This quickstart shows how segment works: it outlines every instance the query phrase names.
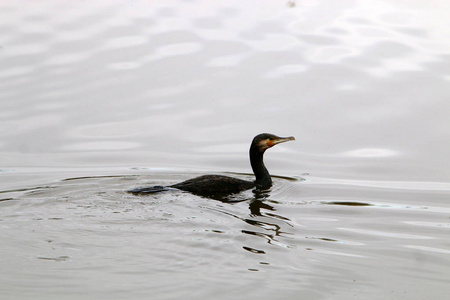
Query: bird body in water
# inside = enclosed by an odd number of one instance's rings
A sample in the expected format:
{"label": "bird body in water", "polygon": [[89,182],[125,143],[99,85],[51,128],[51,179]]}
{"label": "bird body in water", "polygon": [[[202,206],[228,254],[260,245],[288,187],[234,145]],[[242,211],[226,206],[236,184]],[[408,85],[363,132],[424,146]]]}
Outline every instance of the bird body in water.
{"label": "bird body in water", "polygon": [[277,144],[296,139],[293,137],[279,137],[275,135],[266,133],[262,133],[254,137],[250,147],[249,155],[252,169],[255,175],[255,181],[249,181],[221,175],[205,175],[197,177],[175,184],[168,186],[157,186],[132,189],[128,192],[135,194],[147,194],[169,190],[173,188],[176,189],[190,192],[194,194],[203,196],[228,195],[236,193],[253,188],[262,189],[269,189],[272,185],[272,179],[263,161],[263,156],[266,150]]}

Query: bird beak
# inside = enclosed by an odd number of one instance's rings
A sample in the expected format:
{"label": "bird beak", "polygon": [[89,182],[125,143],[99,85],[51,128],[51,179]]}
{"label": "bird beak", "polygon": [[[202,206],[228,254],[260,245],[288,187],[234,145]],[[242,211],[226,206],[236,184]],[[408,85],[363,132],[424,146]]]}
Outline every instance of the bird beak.
{"label": "bird beak", "polygon": [[280,137],[278,140],[274,141],[274,144],[277,144],[289,141],[295,141],[295,139],[292,135],[291,137]]}
{"label": "bird beak", "polygon": [[269,142],[268,145],[270,147],[271,147],[277,144],[282,143],[289,141],[295,141],[295,139],[292,135],[291,137],[280,137],[277,139]]}

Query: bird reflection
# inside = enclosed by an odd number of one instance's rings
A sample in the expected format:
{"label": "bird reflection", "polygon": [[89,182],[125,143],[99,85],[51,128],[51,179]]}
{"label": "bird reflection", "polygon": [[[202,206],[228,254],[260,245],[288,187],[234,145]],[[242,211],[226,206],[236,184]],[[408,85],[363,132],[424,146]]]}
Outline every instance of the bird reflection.
{"label": "bird reflection", "polygon": [[[290,223],[290,219],[275,213],[277,210],[273,203],[277,202],[271,199],[271,190],[269,189],[264,190],[254,189],[252,192],[254,197],[240,198],[227,198],[215,199],[225,203],[237,203],[245,201],[248,201],[249,205],[249,217],[243,217],[233,214],[228,211],[218,210],[220,212],[234,217],[242,221],[246,224],[251,225],[254,229],[246,227],[241,230],[241,233],[255,237],[262,238],[269,244],[280,246],[284,248],[290,248],[278,240],[281,237],[285,237],[291,234],[282,229],[286,226],[293,227]],[[242,248],[247,251],[257,254],[265,254],[266,250],[257,249],[244,245]]]}
{"label": "bird reflection", "polygon": [[251,200],[249,206],[250,211],[252,216],[262,216],[261,209],[269,210],[271,211],[275,211],[274,207],[264,202],[264,200],[269,198],[270,196],[270,190],[260,190],[256,189],[252,191],[254,195],[254,199]]}

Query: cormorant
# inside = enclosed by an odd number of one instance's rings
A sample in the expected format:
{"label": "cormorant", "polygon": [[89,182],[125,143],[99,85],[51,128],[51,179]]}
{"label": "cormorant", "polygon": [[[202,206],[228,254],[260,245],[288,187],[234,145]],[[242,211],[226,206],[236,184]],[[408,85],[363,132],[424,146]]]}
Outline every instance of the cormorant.
{"label": "cormorant", "polygon": [[249,150],[251,167],[255,175],[255,181],[248,181],[221,175],[205,175],[194,178],[175,184],[168,186],[156,186],[132,189],[127,192],[135,194],[146,194],[164,191],[174,188],[180,190],[187,191],[197,195],[206,196],[223,196],[232,194],[247,190],[255,187],[262,190],[272,187],[272,180],[270,175],[263,162],[263,156],[265,151],[277,144],[296,139],[293,137],[279,137],[275,135],[266,133],[262,133],[254,137]]}

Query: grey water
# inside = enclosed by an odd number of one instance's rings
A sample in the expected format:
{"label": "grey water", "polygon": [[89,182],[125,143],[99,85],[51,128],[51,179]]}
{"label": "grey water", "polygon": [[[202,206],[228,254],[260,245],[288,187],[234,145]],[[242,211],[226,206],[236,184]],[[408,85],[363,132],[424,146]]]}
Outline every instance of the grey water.
{"label": "grey water", "polygon": [[[288,1],[112,1],[2,1],[0,10],[0,299],[447,299],[450,289],[450,164],[448,157],[450,146],[450,18],[450,4],[445,1]],[[264,162],[273,176],[274,186],[264,194],[246,191],[225,202],[175,191],[143,196],[132,195],[125,191],[139,186],[168,185],[203,174],[219,174],[252,180],[248,151],[252,137],[262,132],[295,137],[297,141],[279,145],[267,151]]]}

